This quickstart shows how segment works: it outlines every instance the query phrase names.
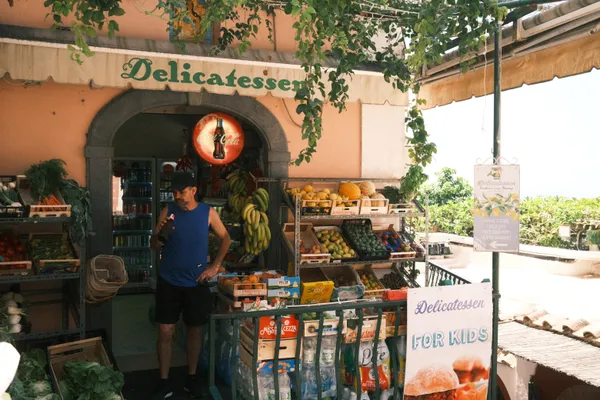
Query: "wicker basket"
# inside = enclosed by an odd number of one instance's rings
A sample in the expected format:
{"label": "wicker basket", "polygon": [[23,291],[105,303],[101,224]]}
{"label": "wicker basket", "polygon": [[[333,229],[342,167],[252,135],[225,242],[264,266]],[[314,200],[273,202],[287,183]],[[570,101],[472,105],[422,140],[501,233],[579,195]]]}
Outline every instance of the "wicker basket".
{"label": "wicker basket", "polygon": [[[91,304],[94,304],[110,300],[117,293],[120,288],[128,282],[128,277],[123,260],[119,257],[111,255],[100,255],[90,260],[87,276],[86,295],[86,301]],[[110,277],[112,280],[108,281]]]}

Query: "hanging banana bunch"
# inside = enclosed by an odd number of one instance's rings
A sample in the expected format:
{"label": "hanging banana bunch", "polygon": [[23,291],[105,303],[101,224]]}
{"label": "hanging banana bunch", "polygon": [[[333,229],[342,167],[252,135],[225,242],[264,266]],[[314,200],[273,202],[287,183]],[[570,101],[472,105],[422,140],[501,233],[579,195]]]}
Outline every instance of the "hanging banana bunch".
{"label": "hanging banana bunch", "polygon": [[244,208],[248,204],[252,201],[252,196],[246,196],[247,187],[250,176],[246,171],[236,170],[227,175],[226,180],[226,186],[229,194],[228,199],[228,203],[233,215],[235,219],[240,219]]}
{"label": "hanging banana bunch", "polygon": [[271,232],[269,226],[269,220],[266,211],[268,210],[269,198],[268,192],[264,189],[258,187],[254,192],[249,203],[245,205],[242,211],[242,218],[244,222],[244,226],[245,240],[244,244],[246,253],[257,255],[268,248],[271,238]]}

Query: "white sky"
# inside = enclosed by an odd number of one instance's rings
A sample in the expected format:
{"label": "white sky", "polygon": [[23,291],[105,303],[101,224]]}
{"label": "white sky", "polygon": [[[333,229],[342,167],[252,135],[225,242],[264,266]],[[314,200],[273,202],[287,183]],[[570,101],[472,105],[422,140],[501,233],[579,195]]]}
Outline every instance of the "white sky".
{"label": "white sky", "polygon": [[[600,71],[594,70],[589,73],[506,91],[502,95],[502,132],[501,155],[509,159],[516,158],[521,166],[521,196],[556,195],[571,197],[600,197]],[[485,159],[492,156],[493,125],[493,96],[481,97],[425,111],[424,115],[427,129],[433,142],[438,145],[438,152],[431,167],[427,171],[430,175],[446,166],[456,169],[459,176],[467,178],[473,183],[473,166],[477,159]]]}

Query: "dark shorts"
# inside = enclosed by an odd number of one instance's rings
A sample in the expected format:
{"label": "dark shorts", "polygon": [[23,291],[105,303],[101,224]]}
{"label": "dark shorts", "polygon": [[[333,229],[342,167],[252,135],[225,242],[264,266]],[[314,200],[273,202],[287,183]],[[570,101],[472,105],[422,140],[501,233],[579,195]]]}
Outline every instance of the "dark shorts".
{"label": "dark shorts", "polygon": [[208,323],[209,316],[213,309],[213,298],[209,288],[206,286],[201,285],[194,287],[181,287],[173,285],[159,277],[155,297],[155,319],[158,324],[176,324],[179,320],[182,313],[184,323],[189,326],[200,326]]}

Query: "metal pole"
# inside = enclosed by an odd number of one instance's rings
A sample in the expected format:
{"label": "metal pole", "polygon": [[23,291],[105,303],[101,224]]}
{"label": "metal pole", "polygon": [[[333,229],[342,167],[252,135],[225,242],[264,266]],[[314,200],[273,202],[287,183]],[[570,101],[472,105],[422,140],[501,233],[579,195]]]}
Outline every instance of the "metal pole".
{"label": "metal pole", "polygon": [[498,6],[501,7],[514,8],[532,5],[540,5],[557,2],[555,1],[557,0],[515,0],[513,1],[498,2]]}
{"label": "metal pole", "polygon": [[[497,29],[494,35],[494,97],[493,156],[495,161],[498,162],[501,155],[501,69],[502,47],[501,41],[502,33],[502,22],[498,21]],[[492,276],[493,298],[493,321],[492,344],[491,370],[488,394],[488,399],[492,400],[496,400],[497,396],[497,359],[498,337],[499,302],[500,298],[499,287],[499,272],[500,260],[498,252],[492,252]]]}

